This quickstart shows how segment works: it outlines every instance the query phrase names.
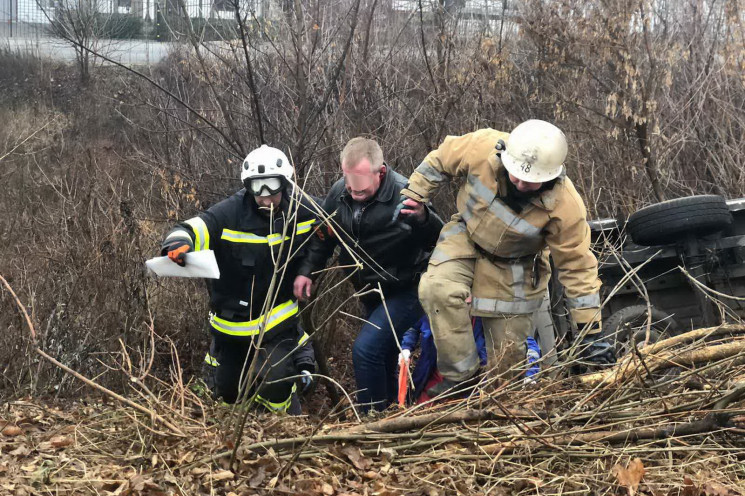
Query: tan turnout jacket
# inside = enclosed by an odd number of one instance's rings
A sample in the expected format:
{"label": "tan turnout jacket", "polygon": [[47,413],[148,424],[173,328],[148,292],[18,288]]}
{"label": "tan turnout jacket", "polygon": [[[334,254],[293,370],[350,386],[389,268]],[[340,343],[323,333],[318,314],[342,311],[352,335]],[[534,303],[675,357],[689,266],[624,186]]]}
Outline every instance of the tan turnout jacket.
{"label": "tan turnout jacket", "polygon": [[[538,308],[547,286],[550,272],[546,248],[550,251],[574,319],[578,325],[592,322],[590,333],[600,332],[598,261],[590,249],[590,231],[586,218],[586,208],[570,179],[564,175],[558,178],[554,187],[539,194],[518,215],[503,200],[509,179],[495,148],[499,140],[507,141],[509,134],[490,129],[483,129],[463,136],[448,136],[439,148],[429,154],[413,173],[403,194],[417,201],[426,202],[442,183],[454,177],[464,177],[465,181],[457,194],[457,212],[443,230],[430,263],[435,265],[451,259],[477,258],[473,287],[474,313],[479,314],[480,306],[489,313],[527,313]],[[479,268],[487,260],[497,269]],[[500,274],[510,274],[507,282]],[[489,298],[479,299],[482,293],[493,298]],[[540,254],[536,263],[532,263],[536,254]]]}

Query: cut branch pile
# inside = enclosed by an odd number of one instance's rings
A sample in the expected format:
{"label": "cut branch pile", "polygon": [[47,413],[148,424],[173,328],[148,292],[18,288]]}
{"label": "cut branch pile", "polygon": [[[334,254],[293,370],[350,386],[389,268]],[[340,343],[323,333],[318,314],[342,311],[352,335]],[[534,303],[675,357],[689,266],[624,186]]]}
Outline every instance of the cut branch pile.
{"label": "cut branch pile", "polygon": [[[17,401],[8,406],[2,440],[0,474],[13,481],[0,486],[10,494],[63,491],[74,494],[231,494],[240,495],[257,494],[557,494],[566,492],[671,495],[739,495],[745,479],[745,368],[741,354],[718,351],[740,347],[745,329],[739,325],[696,330],[643,348],[602,373],[539,379],[534,385],[511,384],[463,400],[393,411],[361,423],[340,409],[322,417],[291,418],[251,413],[233,465],[229,462],[235,446],[232,434],[238,412],[220,405],[204,406],[191,394],[175,401],[167,384],[150,386],[148,410],[158,411],[160,418],[142,414],[140,409],[116,409],[110,404],[68,405],[64,408]],[[186,436],[159,430],[165,419]]]}
{"label": "cut branch pile", "polygon": [[[123,396],[97,386],[94,381],[68,371],[109,400],[46,405],[26,400],[7,403],[0,421],[0,494],[44,494],[175,495],[230,494],[387,495],[616,493],[666,495],[740,495],[745,479],[745,326],[730,325],[693,331],[636,349],[608,370],[578,376],[568,374],[569,362],[541,372],[535,383],[514,382],[474,393],[470,398],[389,411],[361,422],[352,415],[346,397],[329,413],[298,418],[251,413],[245,418],[239,408],[204,403],[183,381],[174,349],[173,380],[169,383],[149,375],[150,365],[137,374],[125,349],[119,366],[134,394]],[[236,423],[246,420],[241,439],[234,438]],[[38,350],[44,359],[60,363]]]}

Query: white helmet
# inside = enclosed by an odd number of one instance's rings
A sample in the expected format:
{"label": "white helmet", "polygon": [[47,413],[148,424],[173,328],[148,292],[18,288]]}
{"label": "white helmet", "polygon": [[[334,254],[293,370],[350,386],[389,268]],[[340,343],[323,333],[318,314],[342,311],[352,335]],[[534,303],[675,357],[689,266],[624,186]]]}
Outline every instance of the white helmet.
{"label": "white helmet", "polygon": [[552,124],[541,120],[529,120],[518,125],[510,134],[507,140],[506,148],[500,155],[503,164],[509,173],[523,181],[538,183],[547,182],[561,175],[568,148],[566,137],[560,129]]}
{"label": "white helmet", "polygon": [[262,146],[250,152],[244,160],[241,167],[241,179],[246,189],[255,196],[269,196],[280,192],[285,186],[288,180],[292,179],[294,170],[287,157],[281,150],[266,145]]}

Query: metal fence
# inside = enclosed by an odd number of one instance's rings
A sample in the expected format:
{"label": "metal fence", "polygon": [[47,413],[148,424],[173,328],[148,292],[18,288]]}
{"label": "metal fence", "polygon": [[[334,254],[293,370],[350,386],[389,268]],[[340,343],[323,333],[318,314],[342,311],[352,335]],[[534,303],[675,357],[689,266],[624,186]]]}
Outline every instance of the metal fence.
{"label": "metal fence", "polygon": [[[134,64],[152,64],[168,55],[168,41],[183,41],[188,30],[194,30],[204,41],[235,40],[238,32],[234,8],[236,0],[0,0],[0,48],[43,56],[58,60],[75,60],[76,54],[72,45],[54,34],[53,23],[74,25],[81,23],[94,31],[91,37],[97,41],[93,48],[98,52],[121,63]],[[421,3],[423,7],[423,18],[427,23],[426,36],[434,38],[439,36],[433,9],[437,7],[448,17],[448,30],[462,40],[478,39],[482,35],[491,36],[516,30],[513,13],[505,0],[439,0],[426,0]],[[286,19],[294,3],[290,0],[238,0],[242,14],[250,12],[248,18],[259,37],[282,36],[281,31],[277,31],[278,20]],[[385,23],[404,27],[416,14],[420,4],[418,0],[388,0],[376,12]],[[335,16],[339,5],[352,0],[335,0],[324,6]]]}
{"label": "metal fence", "polygon": [[[198,29],[208,28],[214,37],[229,35],[234,27],[234,0],[0,0],[0,38],[32,38],[53,36],[50,29],[51,21],[62,17],[73,10],[96,16],[101,37],[119,39],[147,39],[166,41],[174,38],[173,33],[179,31],[179,22],[187,19]],[[457,32],[461,35],[467,35],[477,32],[496,32],[502,23],[512,18],[514,0],[443,0],[426,0],[421,3],[428,17],[436,6],[457,21]],[[274,20],[283,16],[293,3],[286,0],[238,0],[241,10],[251,11],[251,18]],[[419,0],[389,0],[386,6],[388,11],[403,14],[417,10],[420,4]]]}

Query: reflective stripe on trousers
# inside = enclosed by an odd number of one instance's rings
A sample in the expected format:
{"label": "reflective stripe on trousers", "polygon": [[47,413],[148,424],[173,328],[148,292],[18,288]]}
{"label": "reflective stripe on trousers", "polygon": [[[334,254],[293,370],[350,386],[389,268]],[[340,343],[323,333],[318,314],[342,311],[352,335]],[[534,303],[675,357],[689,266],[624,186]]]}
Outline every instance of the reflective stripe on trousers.
{"label": "reflective stripe on trousers", "polygon": [[257,393],[253,399],[254,402],[261,405],[274,412],[285,412],[289,409],[292,399],[293,394],[295,394],[297,389],[297,384],[293,383],[292,389],[290,394],[287,399],[282,402],[272,402],[264,398]]}
{"label": "reflective stripe on trousers", "polygon": [[518,315],[531,314],[539,308],[542,302],[542,297],[539,299],[526,300],[525,288],[526,280],[524,267],[522,263],[516,262],[509,265],[511,271],[512,281],[510,286],[514,300],[510,301],[493,298],[473,297],[472,302],[472,309],[479,312],[484,312],[492,314],[514,314]]}
{"label": "reflective stripe on trousers", "polygon": [[571,308],[593,308],[600,307],[600,296],[597,292],[595,293],[574,298],[566,298],[567,305]]}
{"label": "reflective stripe on trousers", "polygon": [[265,319],[266,321],[266,332],[270,330],[298,313],[298,305],[297,301],[292,299],[275,307],[266,315],[250,321],[240,322],[233,322],[220,318],[213,314],[210,314],[210,323],[213,328],[219,332],[233,336],[249,336],[258,335]]}
{"label": "reflective stripe on trousers", "polygon": [[541,307],[542,299],[530,300],[508,301],[489,298],[480,298],[474,297],[472,300],[472,306],[473,310],[495,314],[531,314]]}

